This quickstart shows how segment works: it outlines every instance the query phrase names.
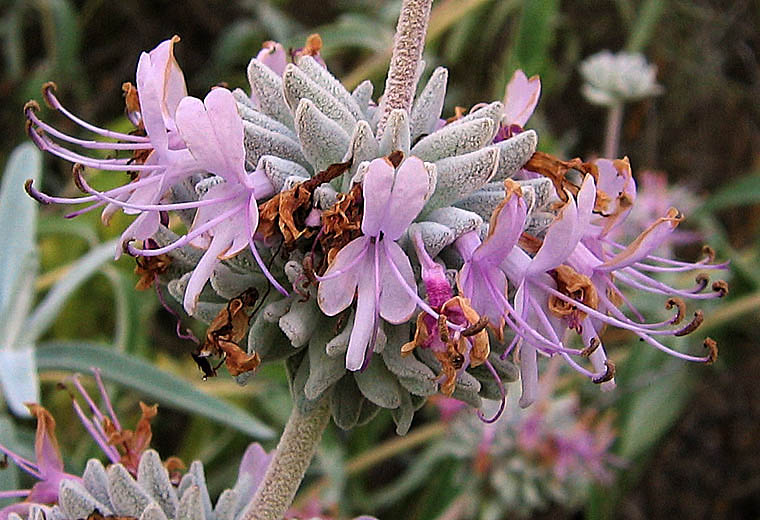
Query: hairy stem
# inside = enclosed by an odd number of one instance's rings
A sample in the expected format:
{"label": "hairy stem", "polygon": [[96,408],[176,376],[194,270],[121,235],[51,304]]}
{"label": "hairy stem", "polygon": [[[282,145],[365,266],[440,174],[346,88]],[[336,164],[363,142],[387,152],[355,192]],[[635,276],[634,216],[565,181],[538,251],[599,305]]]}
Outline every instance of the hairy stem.
{"label": "hairy stem", "polygon": [[391,60],[382,101],[380,106],[381,114],[377,132],[378,138],[382,135],[388,116],[392,110],[397,109],[411,110],[417,82],[421,60],[432,4],[432,0],[403,0],[401,11],[397,26]]}
{"label": "hairy stem", "polygon": [[295,406],[286,425],[271,462],[262,481],[240,520],[278,520],[283,518],[292,501],[319,444],[324,430],[327,426],[330,415],[328,401],[324,400],[308,414],[301,414]]}
{"label": "hairy stem", "polygon": [[606,133],[605,137],[604,154],[604,158],[614,159],[617,154],[623,120],[623,106],[622,102],[608,108]]}

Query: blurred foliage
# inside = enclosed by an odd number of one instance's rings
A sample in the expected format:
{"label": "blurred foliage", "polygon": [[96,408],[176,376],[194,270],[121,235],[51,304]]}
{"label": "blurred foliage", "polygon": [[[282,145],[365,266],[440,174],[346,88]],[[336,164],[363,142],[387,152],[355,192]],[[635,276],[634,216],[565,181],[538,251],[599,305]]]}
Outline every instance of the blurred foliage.
{"label": "blurred foliage", "polygon": [[[577,68],[580,59],[604,48],[639,50],[658,66],[665,96],[627,106],[621,148],[630,156],[635,171],[656,167],[704,195],[705,204],[696,211],[694,225],[702,230],[721,258],[732,260],[730,299],[707,309],[704,329],[721,344],[721,357],[715,367],[689,366],[637,345],[625,334],[606,338],[618,367],[619,390],[608,395],[574,377],[567,380],[566,391],[580,391],[587,406],[615,412],[619,437],[614,451],[629,462],[612,486],[597,489],[585,512],[591,518],[656,516],[667,510],[667,498],[646,499],[672,488],[655,473],[664,448],[678,441],[668,432],[688,433],[690,415],[702,413],[706,397],[733,391],[732,373],[751,379],[756,375],[740,368],[758,359],[756,332],[760,302],[760,103],[760,8],[749,0],[727,3],[716,0],[612,0],[605,2],[542,0],[436,0],[425,53],[426,74],[440,64],[450,68],[450,85],[445,112],[500,97],[515,66],[542,77],[542,99],[532,122],[541,135],[541,147],[562,155],[591,157],[601,148],[604,112],[583,102]],[[13,148],[24,140],[23,102],[38,95],[43,81],[56,80],[63,101],[85,119],[106,122],[114,129],[126,128],[120,85],[133,80],[138,54],[175,33],[183,37],[177,52],[192,94],[198,95],[219,82],[246,87],[245,66],[264,40],[274,39],[298,48],[312,31],[322,34],[327,65],[351,86],[368,77],[381,93],[400,1],[190,0],[181,4],[164,1],[105,2],[101,0],[3,0],[0,12],[1,56],[0,163],[5,164]],[[62,431],[78,433],[61,437],[70,471],[80,471],[87,457],[98,455],[78,424],[67,393],[54,390],[70,370],[85,370],[89,363],[151,365],[161,370],[130,381],[129,374],[113,375],[115,406],[128,425],[137,420],[137,399],[158,400],[162,406],[154,430],[154,444],[165,457],[176,454],[188,461],[198,457],[206,463],[212,494],[234,480],[237,462],[260,421],[277,431],[286,421],[290,403],[282,367],[265,367],[247,387],[237,387],[227,375],[204,383],[188,355],[193,346],[174,335],[175,320],[161,308],[154,293],[134,291],[133,259],[123,258],[66,297],[41,341],[47,344],[39,360],[44,404],[53,410]],[[330,429],[298,501],[305,503],[314,493],[337,505],[341,515],[370,512],[382,518],[427,519],[454,512],[462,479],[451,464],[425,465],[430,447],[444,430],[432,411],[417,418],[408,438],[396,438],[387,414],[350,433]],[[34,285],[35,301],[46,301],[80,257],[124,228],[130,219],[121,214],[105,229],[94,212],[64,222],[60,208],[40,208],[37,232],[40,272]],[[721,491],[721,483],[706,479],[679,490],[695,516],[742,517],[760,508],[755,487],[740,488],[719,512],[711,499]],[[760,435],[718,461],[685,450],[714,472],[730,475],[741,456],[754,463],[755,472],[745,479],[758,482]],[[28,454],[34,424],[0,413],[0,442]],[[414,492],[397,501],[371,495],[374,502],[386,504],[375,511],[364,511],[370,492],[387,488],[409,468],[418,468]],[[42,187],[51,193],[75,194],[69,164],[46,157]],[[754,408],[721,416],[728,430],[744,415],[760,413],[757,397],[745,399]],[[225,420],[200,409],[215,400],[239,412]],[[121,174],[95,173],[91,183],[99,189],[123,183]],[[16,470],[0,471],[0,489],[17,486]],[[52,349],[65,340],[67,357],[57,360]],[[559,504],[547,514],[555,518],[572,516]],[[682,256],[695,259],[699,251],[684,246]],[[212,401],[187,397],[200,390]],[[662,302],[636,302],[655,310]],[[683,339],[680,348],[701,348]],[[61,130],[76,132],[63,121]]]}

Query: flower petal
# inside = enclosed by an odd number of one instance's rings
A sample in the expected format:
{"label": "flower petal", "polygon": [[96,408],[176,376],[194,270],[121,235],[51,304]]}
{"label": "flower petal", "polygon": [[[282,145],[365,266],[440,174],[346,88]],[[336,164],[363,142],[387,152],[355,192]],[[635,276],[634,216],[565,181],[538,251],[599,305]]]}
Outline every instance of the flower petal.
{"label": "flower petal", "polygon": [[504,101],[504,121],[509,125],[518,125],[523,127],[533,113],[540,97],[541,87],[540,77],[535,75],[528,79],[523,71],[519,69],[514,72],[510,81],[507,86]]}
{"label": "flower petal", "polygon": [[552,269],[564,262],[576,247],[578,241],[568,238],[576,236],[576,230],[578,223],[578,214],[575,199],[572,196],[561,210],[547,230],[543,243],[526,270],[526,275],[531,276]]}
{"label": "flower petal", "polygon": [[186,97],[180,102],[175,115],[178,130],[194,157],[204,169],[225,178],[229,182],[246,183],[245,164],[244,133],[242,120],[238,114],[234,97],[228,89],[216,88],[209,92],[203,102],[193,97]]}
{"label": "flower petal", "polygon": [[206,283],[210,278],[216,266],[219,262],[219,257],[225,253],[229,248],[232,242],[228,233],[218,233],[213,236],[208,248],[199,261],[192,273],[185,291],[183,305],[188,314],[193,315],[201,292]]}
{"label": "flower petal", "polygon": [[416,157],[409,157],[398,168],[390,197],[388,200],[383,201],[386,208],[386,214],[381,229],[386,237],[391,240],[398,240],[423,208],[430,189],[432,180],[422,160]]}
{"label": "flower petal", "polygon": [[383,226],[389,205],[394,179],[394,166],[385,158],[377,158],[370,163],[362,181],[363,187],[364,209],[362,223],[362,232],[369,236],[378,236]]}
{"label": "flower petal", "polygon": [[268,41],[263,43],[262,48],[255,58],[268,67],[279,76],[282,77],[283,74],[287,65],[287,54],[282,44],[274,41]]}
{"label": "flower petal", "polygon": [[[364,236],[353,240],[339,251],[325,273],[325,278],[344,271],[334,278],[327,279],[319,283],[317,301],[322,312],[329,316],[333,316],[344,310],[353,302],[357,287],[359,275],[363,274],[368,276],[371,271],[365,271],[371,267],[366,263],[370,256],[367,251],[370,246],[370,237]],[[364,254],[365,258],[352,267],[349,267],[355,263],[358,256]]]}
{"label": "flower petal", "polygon": [[161,106],[166,128],[174,131],[174,114],[181,99],[187,96],[187,90],[184,75],[174,56],[174,45],[181,40],[177,35],[161,43],[149,53],[154,70],[157,76],[162,79]]}
{"label": "flower petal", "polygon": [[[409,290],[405,289],[389,263],[393,262],[404,279],[407,286],[416,292],[417,288],[411,265],[408,257],[398,244],[383,238],[383,247],[380,251],[380,264],[381,292],[379,304],[381,317],[390,323],[399,324],[408,321],[416,309],[416,302],[409,294]],[[377,247],[382,247],[379,243]]]}
{"label": "flower petal", "polygon": [[355,372],[363,367],[369,343],[374,330],[378,326],[377,319],[377,310],[375,306],[375,283],[374,270],[371,259],[374,255],[370,254],[363,264],[365,264],[364,276],[359,277],[358,284],[358,293],[355,317],[346,355],[346,368]]}
{"label": "flower petal", "polygon": [[483,242],[475,251],[473,255],[473,261],[483,264],[498,265],[505,259],[517,242],[524,228],[527,211],[527,207],[523,198],[516,190],[510,189],[508,184],[506,198],[494,211],[491,217],[488,234]]}

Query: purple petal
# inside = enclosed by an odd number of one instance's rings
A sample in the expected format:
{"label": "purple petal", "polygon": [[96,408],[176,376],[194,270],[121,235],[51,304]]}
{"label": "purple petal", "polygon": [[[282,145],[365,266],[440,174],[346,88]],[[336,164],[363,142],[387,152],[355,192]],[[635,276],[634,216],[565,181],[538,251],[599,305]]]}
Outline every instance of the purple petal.
{"label": "purple petal", "polygon": [[139,99],[142,122],[151,142],[158,153],[164,155],[168,149],[168,139],[166,131],[166,127],[163,116],[161,87],[163,79],[160,72],[156,70],[148,53],[142,53],[138,62],[136,82],[139,93]]}
{"label": "purple petal", "polygon": [[[416,309],[416,302],[403,287],[401,282],[388,262],[393,262],[404,279],[406,285],[416,291],[416,282],[409,259],[399,245],[387,239],[383,239],[385,247],[380,250],[380,266],[381,292],[379,304],[381,317],[390,323],[399,324],[407,321],[412,315]],[[378,243],[377,247],[382,247]]]}
{"label": "purple petal", "polygon": [[[416,157],[408,157],[400,166],[396,174],[390,198],[382,201],[386,210],[385,216],[380,228],[387,238],[394,241],[401,237],[422,209],[430,189],[431,180],[422,160]],[[370,192],[375,197],[374,193]]]}
{"label": "purple petal", "polygon": [[377,320],[377,310],[375,306],[376,295],[374,269],[371,259],[372,255],[368,255],[364,262],[365,268],[358,280],[358,293],[355,317],[346,356],[346,369],[354,371],[361,370],[364,364],[369,343],[375,329],[378,325]]}
{"label": "purple petal", "polygon": [[510,191],[507,196],[508,198],[496,208],[491,217],[488,235],[480,246],[473,252],[473,261],[483,264],[499,265],[517,243],[523,230],[527,213],[527,209],[524,199],[514,191]]}
{"label": "purple petal", "polygon": [[[364,236],[353,240],[339,251],[324,275],[326,277],[333,276],[337,273],[342,273],[337,276],[320,282],[318,290],[318,303],[322,311],[329,316],[333,316],[344,310],[353,302],[358,282],[359,275],[369,276],[371,272],[367,259],[368,259],[367,250],[370,246],[370,237]],[[358,255],[365,255],[364,259],[356,263]]]}
{"label": "purple petal", "polygon": [[578,241],[571,238],[576,236],[577,231],[578,217],[577,207],[574,198],[570,196],[569,200],[561,210],[547,230],[543,243],[528,267],[526,275],[531,276],[554,268],[564,262],[576,247]]}
{"label": "purple petal", "polygon": [[225,253],[232,244],[228,233],[214,235],[208,248],[201,258],[193,271],[188,283],[184,296],[183,306],[188,314],[192,315],[195,311],[200,293],[208,280],[209,280],[214,269],[219,262],[219,257]]}
{"label": "purple petal", "polygon": [[163,75],[162,81],[163,93],[162,91],[161,102],[162,112],[166,128],[174,130],[174,116],[177,107],[181,99],[187,96],[187,90],[184,75],[175,58],[174,53],[174,44],[181,40],[177,35],[159,45],[149,53],[155,72]]}
{"label": "purple petal", "polygon": [[194,157],[205,170],[225,178],[229,182],[246,183],[244,138],[243,123],[238,114],[234,97],[228,89],[216,88],[209,92],[203,102],[193,97],[186,97],[180,103],[176,112],[176,122],[178,130]]}
{"label": "purple petal", "polygon": [[504,101],[504,121],[509,125],[515,125],[524,126],[533,113],[540,97],[541,87],[540,78],[536,75],[528,79],[522,70],[516,70],[507,86]]}
{"label": "purple petal", "polygon": [[369,236],[378,236],[383,227],[391,195],[391,191],[394,180],[394,169],[391,163],[385,158],[377,158],[370,163],[363,180],[363,187],[364,209],[362,223],[362,232]]}
{"label": "purple petal", "polygon": [[257,55],[256,58],[273,71],[281,78],[287,65],[287,54],[285,49],[280,43],[272,41],[263,42],[262,48]]}
{"label": "purple petal", "polygon": [[248,494],[252,496],[264,477],[267,469],[271,461],[273,454],[267,454],[260,444],[256,443],[251,443],[246,450],[241,461],[239,468],[238,481],[243,481],[244,479],[249,483],[251,492]]}
{"label": "purple petal", "polygon": [[613,271],[630,265],[643,259],[663,244],[670,236],[677,227],[682,218],[676,209],[672,208],[667,215],[658,219],[645,230],[632,242],[622,251],[596,268],[601,271]]}
{"label": "purple petal", "polygon": [[522,389],[522,393],[519,402],[520,408],[526,408],[535,402],[538,392],[538,377],[537,354],[536,348],[530,344],[523,341],[520,348],[520,374]]}

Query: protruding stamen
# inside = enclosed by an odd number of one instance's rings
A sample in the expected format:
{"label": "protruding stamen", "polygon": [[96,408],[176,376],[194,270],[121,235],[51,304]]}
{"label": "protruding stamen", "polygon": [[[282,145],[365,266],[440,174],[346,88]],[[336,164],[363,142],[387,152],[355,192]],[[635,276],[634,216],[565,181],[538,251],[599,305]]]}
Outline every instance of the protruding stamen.
{"label": "protruding stamen", "polygon": [[704,320],[704,316],[702,310],[697,310],[694,315],[694,317],[691,322],[681,329],[673,333],[678,337],[682,336],[687,335],[693,332],[702,324]]}
{"label": "protruding stamen", "polygon": [[596,351],[601,344],[600,340],[596,337],[592,337],[589,343],[589,346],[583,349],[580,355],[587,358],[590,357],[592,353]]}
{"label": "protruding stamen", "polygon": [[727,282],[723,280],[719,280],[714,282],[711,287],[714,292],[718,293],[718,297],[722,298],[729,294],[729,288]]}
{"label": "protruding stamen", "polygon": [[616,368],[614,363],[608,359],[605,362],[606,371],[603,375],[597,378],[592,379],[593,383],[600,384],[609,381],[613,379],[615,375]]}
{"label": "protruding stamen", "polygon": [[676,314],[671,320],[670,323],[673,325],[677,325],[682,321],[686,311],[686,305],[683,299],[676,297],[671,297],[666,301],[665,305],[666,309],[671,310],[674,306],[677,309]]}
{"label": "protruding stamen", "polygon": [[499,408],[494,416],[489,419],[484,416],[480,410],[477,411],[479,419],[487,424],[492,424],[500,418],[505,408],[506,402],[506,390],[497,372],[491,363],[485,359],[484,364],[493,377],[499,389],[501,400]]}
{"label": "protruding stamen", "polygon": [[710,246],[705,244],[704,246],[703,244],[702,251],[703,255],[705,255],[705,259],[707,263],[712,263],[714,262],[716,257],[716,253],[714,249]]}
{"label": "protruding stamen", "polygon": [[438,329],[439,335],[441,339],[444,343],[448,344],[450,340],[447,324],[447,318],[443,313],[438,316],[437,324],[438,322]]}
{"label": "protruding stamen", "polygon": [[706,364],[713,364],[717,360],[718,354],[718,347],[716,342],[712,338],[708,337],[704,339],[704,347],[708,349],[709,352],[705,361]]}
{"label": "protruding stamen", "polygon": [[461,333],[462,336],[467,337],[476,335],[487,327],[489,323],[488,316],[480,316],[477,322],[464,329]]}

